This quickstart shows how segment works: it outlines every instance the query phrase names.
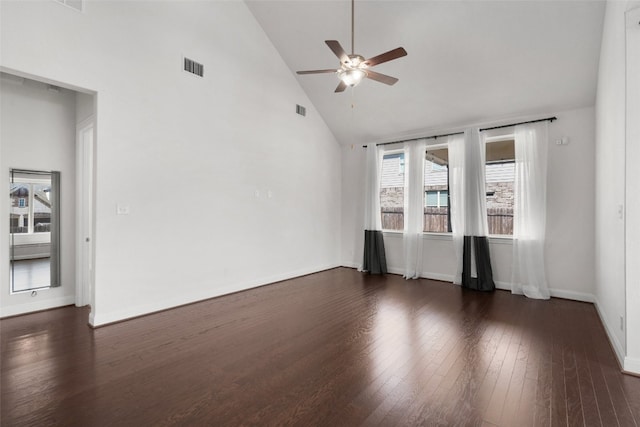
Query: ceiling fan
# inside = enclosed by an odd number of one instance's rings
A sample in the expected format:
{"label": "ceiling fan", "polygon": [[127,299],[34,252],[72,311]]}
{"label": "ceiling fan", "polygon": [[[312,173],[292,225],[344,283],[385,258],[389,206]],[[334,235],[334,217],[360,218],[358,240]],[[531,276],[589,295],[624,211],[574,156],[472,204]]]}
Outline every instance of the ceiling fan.
{"label": "ceiling fan", "polygon": [[299,75],[308,74],[335,73],[340,80],[339,84],[335,90],[336,93],[342,92],[349,86],[353,87],[360,83],[362,79],[367,78],[389,85],[395,84],[399,79],[373,71],[369,68],[407,55],[406,49],[400,47],[365,60],[363,56],[354,53],[354,0],[351,0],[351,55],[346,53],[338,41],[334,40],[326,40],[325,42],[332,51],[340,60],[340,67],[336,69],[310,70],[306,71],[296,71]]}

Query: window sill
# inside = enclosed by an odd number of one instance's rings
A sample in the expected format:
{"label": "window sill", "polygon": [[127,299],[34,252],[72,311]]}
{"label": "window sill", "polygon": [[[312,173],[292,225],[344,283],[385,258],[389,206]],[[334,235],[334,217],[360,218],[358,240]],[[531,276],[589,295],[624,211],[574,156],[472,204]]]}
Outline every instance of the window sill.
{"label": "window sill", "polygon": [[453,237],[452,233],[448,233],[428,232],[423,232],[423,239],[428,240],[439,240],[452,241]]}
{"label": "window sill", "polygon": [[13,244],[17,246],[21,245],[30,244],[43,244],[51,242],[51,232],[39,232],[37,233],[16,233],[11,235],[13,239]]}
{"label": "window sill", "polygon": [[[426,240],[445,240],[452,241],[452,233],[443,233],[427,232],[423,232],[422,237]],[[398,238],[402,238],[403,234],[403,231],[391,230],[383,230],[383,236],[388,237]]]}
{"label": "window sill", "polygon": [[[451,233],[423,232],[422,236],[424,240],[430,240],[453,241],[453,234]],[[490,244],[508,245],[512,245],[513,240],[513,236],[492,235],[488,236]],[[402,238],[404,232],[395,230],[383,230],[383,236],[388,237],[398,238]]]}
{"label": "window sill", "polygon": [[490,235],[489,237],[488,235],[489,241],[489,242],[493,244],[512,245],[513,240],[513,236],[495,235]]}

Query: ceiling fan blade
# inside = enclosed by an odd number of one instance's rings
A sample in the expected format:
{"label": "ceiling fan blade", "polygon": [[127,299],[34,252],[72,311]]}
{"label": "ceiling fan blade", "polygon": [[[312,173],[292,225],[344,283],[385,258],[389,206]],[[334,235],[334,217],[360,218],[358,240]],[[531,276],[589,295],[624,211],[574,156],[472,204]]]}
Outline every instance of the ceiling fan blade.
{"label": "ceiling fan blade", "polygon": [[338,71],[335,69],[326,69],[322,70],[315,70],[299,71],[295,72],[300,75],[307,74],[311,74],[330,73],[335,73]]}
{"label": "ceiling fan blade", "polygon": [[338,41],[334,40],[326,40],[325,42],[337,57],[340,59],[341,63],[347,63],[349,62],[349,58],[348,56]]}
{"label": "ceiling fan blade", "polygon": [[369,70],[366,71],[367,74],[366,77],[373,80],[389,85],[394,85],[398,80],[397,78],[386,75]]}
{"label": "ceiling fan blade", "polygon": [[365,64],[370,67],[402,57],[407,55],[406,49],[400,47],[387,52],[386,52],[364,61]]}
{"label": "ceiling fan blade", "polygon": [[347,85],[342,81],[341,80],[339,84],[336,88],[334,92],[336,93],[343,92],[347,87]]}

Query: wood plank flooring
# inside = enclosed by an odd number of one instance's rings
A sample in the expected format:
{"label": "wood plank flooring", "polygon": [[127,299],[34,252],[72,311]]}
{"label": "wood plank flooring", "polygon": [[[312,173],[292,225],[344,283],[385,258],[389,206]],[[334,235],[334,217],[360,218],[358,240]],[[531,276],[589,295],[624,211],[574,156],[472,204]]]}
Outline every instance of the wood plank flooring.
{"label": "wood plank flooring", "polygon": [[558,299],[535,301],[504,292],[482,293],[464,290],[451,284],[427,280],[404,281],[400,276],[367,276],[350,269],[339,268],[91,330],[86,325],[88,310],[70,307],[1,320],[0,419],[2,426],[286,426],[407,426],[637,426],[640,422],[640,378],[622,375],[593,305]]}

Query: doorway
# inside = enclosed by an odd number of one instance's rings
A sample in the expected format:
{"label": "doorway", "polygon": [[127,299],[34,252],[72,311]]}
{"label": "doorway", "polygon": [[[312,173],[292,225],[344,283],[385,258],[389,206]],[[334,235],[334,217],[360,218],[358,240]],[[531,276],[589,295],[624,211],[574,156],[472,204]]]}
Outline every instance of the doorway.
{"label": "doorway", "polygon": [[95,129],[94,116],[89,117],[77,126],[76,167],[77,182],[76,192],[77,201],[76,220],[76,306],[90,305],[93,298],[93,178],[94,139]]}
{"label": "doorway", "polygon": [[[0,204],[0,317],[9,316],[68,305],[86,305],[92,302],[93,210],[95,122],[96,93],[64,85],[0,68],[1,101],[0,116],[0,128],[2,140],[0,147],[0,175],[13,178]],[[59,216],[56,224],[55,203],[51,197],[59,196]],[[59,181],[59,190],[55,192],[56,180]],[[85,245],[77,244],[82,236]],[[78,294],[78,284],[83,286]]]}

